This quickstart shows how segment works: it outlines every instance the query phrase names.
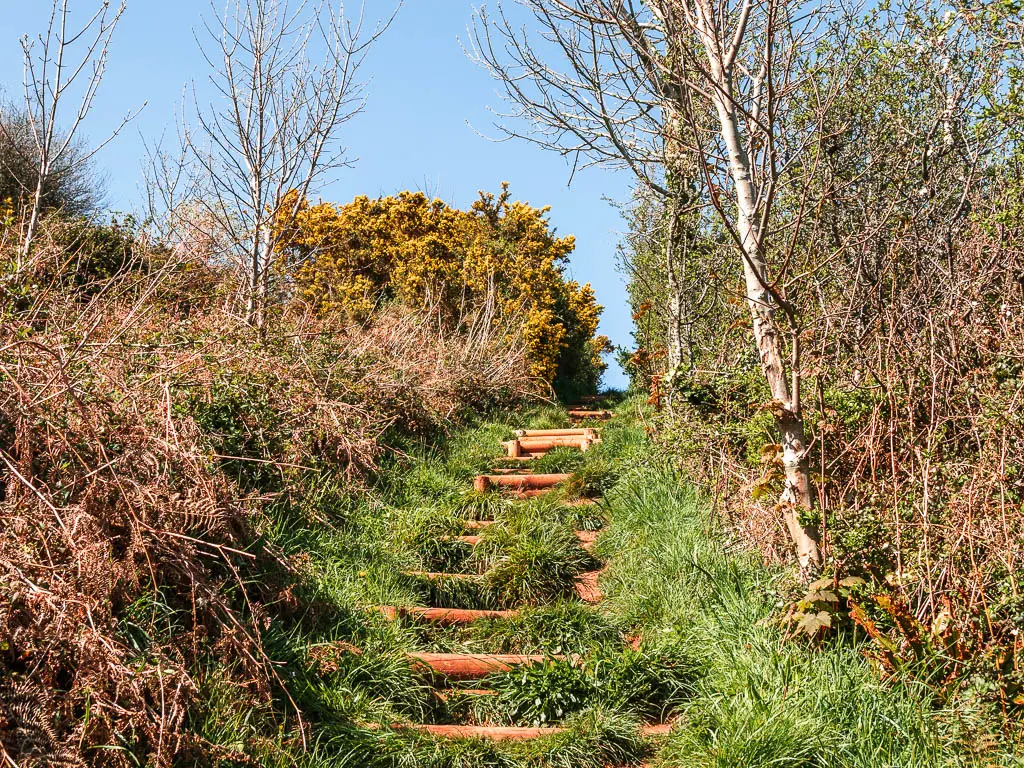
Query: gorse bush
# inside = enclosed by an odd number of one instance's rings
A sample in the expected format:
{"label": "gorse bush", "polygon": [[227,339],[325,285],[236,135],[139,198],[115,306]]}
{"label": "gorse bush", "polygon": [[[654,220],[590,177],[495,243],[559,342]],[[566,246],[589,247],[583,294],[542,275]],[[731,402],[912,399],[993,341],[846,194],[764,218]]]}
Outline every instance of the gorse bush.
{"label": "gorse bush", "polygon": [[284,234],[280,248],[292,269],[298,299],[320,312],[339,312],[358,319],[369,315],[382,301],[395,300],[414,308],[428,308],[446,323],[458,325],[469,308],[488,311],[498,323],[515,321],[519,325],[529,360],[529,373],[551,383],[567,398],[595,391],[604,366],[601,357],[610,343],[596,332],[601,311],[591,287],[565,278],[564,270],[575,239],[556,236],[546,218],[547,210],[512,201],[506,184],[498,196],[483,194],[468,212],[457,210],[417,192],[372,200],[363,196],[344,206],[302,204],[298,218]]}

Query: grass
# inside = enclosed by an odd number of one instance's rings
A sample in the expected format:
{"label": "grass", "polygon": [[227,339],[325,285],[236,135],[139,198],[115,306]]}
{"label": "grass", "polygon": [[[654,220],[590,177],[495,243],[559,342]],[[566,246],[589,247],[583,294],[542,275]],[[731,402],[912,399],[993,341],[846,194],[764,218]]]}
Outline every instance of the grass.
{"label": "grass", "polygon": [[924,688],[899,680],[883,684],[860,652],[857,638],[841,637],[818,649],[784,639],[773,620],[779,595],[786,591],[788,574],[769,571],[750,558],[724,552],[719,532],[701,497],[681,486],[668,470],[650,467],[616,489],[612,499],[613,525],[599,545],[599,552],[616,553],[604,586],[616,612],[647,637],[669,639],[697,651],[705,674],[694,697],[681,709],[679,724],[653,764],[671,766],[952,766],[1017,764],[1011,755],[970,743],[972,719],[981,714],[962,708],[955,712],[939,708]]}
{"label": "grass", "polygon": [[[794,587],[788,572],[768,570],[749,556],[726,552],[710,506],[653,456],[636,421],[637,402],[619,403],[619,418],[602,427],[603,443],[584,454],[552,450],[543,469],[574,473],[570,489],[526,502],[469,490],[473,475],[487,470],[514,428],[565,427],[565,411],[550,408],[487,421],[428,445],[402,446],[406,457],[392,460],[370,491],[353,497],[330,483],[311,484],[308,492],[271,510],[264,534],[266,542],[302,570],[294,618],[268,626],[265,642],[306,722],[306,748],[301,747],[291,701],[226,689],[215,665],[200,678],[205,707],[195,718],[196,733],[220,747],[223,766],[248,764],[235,756],[246,750],[260,765],[494,768],[584,768],[613,765],[878,767],[1015,765],[1008,748],[988,748],[974,735],[979,717],[970,708],[941,709],[923,688],[899,681],[881,681],[866,661],[855,637],[840,637],[817,648],[784,639],[775,621],[777,602]],[[455,696],[443,704],[404,654],[411,650],[543,654],[553,659],[536,668],[489,676],[495,696]],[[561,724],[565,732],[528,744],[446,741],[389,727],[410,722]],[[520,608],[514,617],[461,627],[429,626],[408,620],[388,621],[371,607],[382,604]],[[584,605],[572,594],[575,575],[599,564],[579,546],[572,528],[602,528],[595,555],[610,564],[601,581],[607,598],[598,606]],[[472,519],[497,519],[474,548],[453,540]],[[402,574],[411,569],[474,573],[474,580],[434,583]],[[674,721],[672,735],[654,744],[640,736],[640,722]],[[565,501],[580,494],[604,494],[600,506],[568,506]]]}

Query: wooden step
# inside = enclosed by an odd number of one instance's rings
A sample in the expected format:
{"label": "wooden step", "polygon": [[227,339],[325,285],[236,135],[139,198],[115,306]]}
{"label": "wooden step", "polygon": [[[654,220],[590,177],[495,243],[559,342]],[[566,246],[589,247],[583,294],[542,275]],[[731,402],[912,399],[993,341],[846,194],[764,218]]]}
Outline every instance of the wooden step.
{"label": "wooden step", "polygon": [[606,420],[611,419],[614,415],[612,412],[604,410],[589,410],[576,409],[568,411],[568,415],[570,419],[579,420],[593,419],[594,420]]}
{"label": "wooden step", "polygon": [[511,727],[456,725],[397,725],[396,729],[410,730],[435,736],[440,738],[457,739],[484,739],[494,741],[509,741],[534,739],[563,732],[565,728],[557,727]]}
{"label": "wooden step", "polygon": [[603,593],[598,585],[598,579],[601,571],[591,571],[580,575],[576,581],[576,591],[581,600],[588,603],[593,604],[600,602],[603,598]]}
{"label": "wooden step", "polygon": [[479,544],[481,540],[481,537],[477,535],[461,535],[457,536],[444,536],[440,537],[440,541],[453,541],[465,544],[471,546],[475,546]]}
{"label": "wooden step", "polygon": [[598,430],[594,428],[570,428],[564,429],[518,430],[514,432],[515,437],[520,438],[561,437],[588,437],[592,439],[598,438],[599,434]]}
{"label": "wooden step", "polygon": [[[561,726],[536,727],[449,725],[395,725],[396,729],[410,730],[435,736],[440,738],[461,739],[482,739],[496,741],[529,740],[562,733],[567,729]],[[641,730],[644,737],[653,738],[665,736],[670,732],[673,724],[649,724],[642,726]]]}
{"label": "wooden step", "polygon": [[480,530],[492,525],[496,524],[496,521],[490,520],[466,520],[464,523],[464,527],[468,530]]}
{"label": "wooden step", "polygon": [[490,689],[463,689],[455,688],[453,689],[443,689],[435,690],[435,695],[444,702],[447,702],[454,698],[461,696],[474,696],[481,697],[494,696],[499,695],[497,691]]}
{"label": "wooden step", "polygon": [[417,570],[408,570],[401,573],[406,576],[433,581],[446,580],[446,579],[455,580],[472,580],[482,578],[480,574],[433,572]]}
{"label": "wooden step", "polygon": [[599,438],[584,437],[549,437],[519,438],[503,443],[507,458],[520,458],[524,456],[535,456],[549,452],[560,447],[576,449],[585,452],[593,445],[602,442]]}
{"label": "wooden step", "polygon": [[407,656],[419,665],[435,673],[454,680],[478,680],[491,674],[509,671],[517,667],[537,665],[560,657],[537,655],[505,654],[477,654],[410,652]]}
{"label": "wooden step", "polygon": [[539,489],[552,487],[570,478],[569,474],[533,474],[521,476],[493,475],[480,475],[475,478],[474,486],[477,491],[484,492],[493,487],[499,487],[503,489],[518,490]]}
{"label": "wooden step", "polygon": [[396,620],[400,618],[407,618],[440,624],[447,626],[469,624],[479,620],[496,619],[507,619],[515,616],[518,611],[510,610],[461,609],[411,606],[377,606],[376,609],[390,620]]}
{"label": "wooden step", "polygon": [[522,449],[529,452],[540,450],[552,450],[556,447],[574,447],[578,448],[586,444],[593,444],[602,442],[601,438],[591,434],[591,430],[584,430],[589,434],[577,435],[524,437],[519,437],[509,443],[518,441]]}

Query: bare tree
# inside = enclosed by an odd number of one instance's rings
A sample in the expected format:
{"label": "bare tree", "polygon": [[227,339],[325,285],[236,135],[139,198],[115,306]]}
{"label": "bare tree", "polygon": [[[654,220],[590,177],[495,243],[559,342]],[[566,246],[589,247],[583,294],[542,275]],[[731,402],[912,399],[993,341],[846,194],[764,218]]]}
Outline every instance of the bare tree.
{"label": "bare tree", "polygon": [[[112,35],[125,10],[124,1],[113,11],[109,0],[104,0],[84,25],[70,26],[70,0],[54,0],[46,32],[35,39],[28,35],[23,36],[25,117],[34,148],[35,184],[27,211],[21,252],[22,262],[27,259],[38,228],[46,191],[55,172],[72,177],[89,162],[100,149],[115,138],[134,115],[128,115],[106,140],[90,149],[82,150],[77,142],[77,134],[91,111],[106,69]],[[64,107],[68,98],[74,98],[77,108],[64,125]]]}
{"label": "bare tree", "polygon": [[231,244],[231,255],[242,269],[247,322],[263,329],[272,290],[275,258],[279,237],[292,223],[307,195],[330,173],[350,164],[345,148],[338,144],[338,129],[364,108],[363,85],[356,77],[372,45],[390,24],[390,18],[367,31],[362,8],[354,20],[346,18],[343,4],[317,0],[230,0],[222,14],[211,5],[213,17],[204,24],[208,39],[199,43],[210,70],[209,80],[220,103],[201,110],[196,100],[196,127],[183,132],[186,147],[205,184],[199,203]]}
{"label": "bare tree", "polygon": [[[679,229],[695,206],[712,210],[718,227],[731,239],[744,280],[744,296],[752,317],[754,339],[772,399],[785,474],[780,506],[804,571],[815,571],[822,563],[817,529],[803,512],[813,507],[807,441],[801,409],[800,320],[784,289],[786,237],[772,227],[772,212],[787,180],[787,171],[800,161],[806,136],[785,124],[787,101],[803,82],[830,63],[813,55],[826,25],[841,20],[840,8],[795,0],[517,0],[538,29],[534,35],[499,4],[496,17],[481,12],[474,29],[474,53],[502,85],[513,109],[502,128],[510,135],[524,138],[573,158],[575,166],[598,164],[629,168],[641,183],[666,198],[666,267],[673,276],[684,239]],[[669,296],[670,326],[679,327],[675,317],[684,305],[680,296]],[[817,109],[825,110],[835,93],[821,93]]]}

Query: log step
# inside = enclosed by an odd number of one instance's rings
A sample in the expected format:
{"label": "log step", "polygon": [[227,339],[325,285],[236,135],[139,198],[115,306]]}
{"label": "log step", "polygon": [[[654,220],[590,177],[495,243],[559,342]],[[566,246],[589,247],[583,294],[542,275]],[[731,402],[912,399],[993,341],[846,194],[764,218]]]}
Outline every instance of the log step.
{"label": "log step", "polygon": [[518,443],[525,452],[532,452],[540,450],[547,451],[552,450],[556,447],[574,447],[579,448],[585,445],[601,442],[601,438],[588,434],[583,435],[520,437],[502,444],[507,448],[513,443]]}
{"label": "log step", "polygon": [[612,418],[614,414],[612,412],[604,410],[589,410],[576,409],[568,411],[568,415],[570,419],[584,419],[607,420]]}
{"label": "log step", "polygon": [[477,535],[460,535],[458,536],[443,536],[439,539],[442,541],[454,541],[471,546],[475,546],[479,544],[481,540],[481,537]]}
{"label": "log step", "polygon": [[[512,727],[456,725],[395,725],[396,729],[411,730],[432,735],[440,738],[461,739],[483,739],[495,741],[530,740],[565,732],[565,728],[560,726],[534,727]],[[650,724],[642,726],[642,732],[645,737],[652,738],[664,736],[671,732],[672,723]]]}
{"label": "log step", "polygon": [[481,575],[477,574],[434,572],[415,570],[408,570],[402,572],[405,576],[433,581],[449,579],[454,580],[472,580],[481,578]]}
{"label": "log step", "polygon": [[601,571],[591,571],[580,575],[576,581],[576,591],[581,600],[588,603],[593,604],[600,602],[603,598],[603,593],[598,585],[598,579]]}
{"label": "log step", "polygon": [[435,695],[440,699],[445,702],[460,696],[477,696],[482,697],[499,695],[497,691],[489,689],[462,689],[456,688],[454,689],[443,689],[435,690]]}
{"label": "log step", "polygon": [[495,524],[497,521],[489,520],[467,520],[463,522],[466,530],[479,530]]}
{"label": "log step", "polygon": [[511,459],[520,458],[524,456],[535,456],[546,453],[560,447],[576,449],[585,452],[592,446],[601,442],[600,438],[584,437],[547,437],[519,438],[503,443],[506,453],[506,457]]}
{"label": "log step", "polygon": [[405,617],[449,626],[467,624],[480,620],[510,618],[516,615],[516,611],[506,610],[459,609],[410,606],[377,606],[378,610],[391,620],[396,620],[401,617]]}
{"label": "log step", "polygon": [[542,489],[552,487],[570,478],[569,474],[533,474],[518,476],[494,475],[480,475],[475,478],[474,486],[477,491],[484,492],[495,486],[512,490]]}
{"label": "log step", "polygon": [[534,739],[563,732],[564,728],[558,727],[508,727],[486,726],[452,725],[398,725],[395,729],[409,730],[432,735],[440,738],[457,739],[485,739],[493,741],[513,741]]}
{"label": "log step", "polygon": [[517,667],[537,665],[561,657],[553,656],[510,654],[473,654],[451,653],[410,652],[406,655],[418,665],[438,674],[454,680],[479,680],[491,674],[509,671]]}
{"label": "log step", "polygon": [[562,437],[574,437],[578,438],[587,437],[593,439],[597,439],[599,435],[598,430],[594,428],[567,428],[569,429],[525,430],[515,430],[514,435],[518,438]]}

